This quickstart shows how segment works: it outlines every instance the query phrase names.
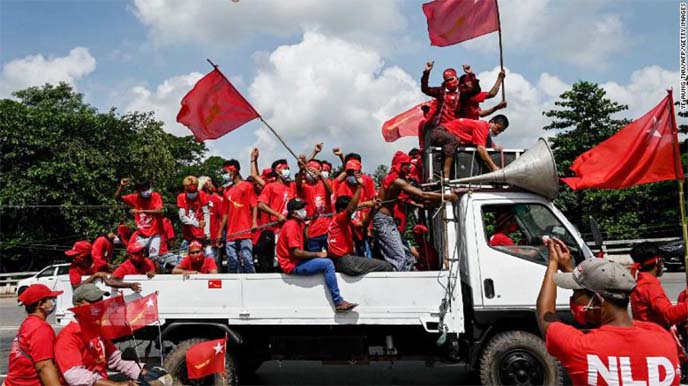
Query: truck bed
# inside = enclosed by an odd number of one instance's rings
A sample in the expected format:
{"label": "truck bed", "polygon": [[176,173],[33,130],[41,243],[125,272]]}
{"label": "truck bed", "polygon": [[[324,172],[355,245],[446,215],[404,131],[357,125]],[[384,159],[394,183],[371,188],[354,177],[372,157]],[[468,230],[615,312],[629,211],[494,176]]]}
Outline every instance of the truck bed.
{"label": "truck bed", "polygon": [[[209,319],[226,320],[231,325],[422,325],[429,331],[434,331],[439,317],[439,306],[445,294],[444,286],[447,281],[448,271],[429,271],[425,272],[379,272],[357,277],[337,274],[341,294],[348,301],[358,303],[358,307],[351,312],[339,314],[335,312],[324,282],[323,275],[305,276],[278,274],[196,274],[185,280],[181,275],[156,275],[152,280],[142,276],[127,276],[125,280],[141,282],[143,296],[158,290],[158,305],[161,322],[174,319],[178,320]],[[61,277],[58,286],[66,292],[59,297],[56,315],[59,323],[64,324],[72,320],[72,313],[67,310],[71,305],[71,288],[67,277]],[[129,289],[123,290],[125,295],[133,293]]]}

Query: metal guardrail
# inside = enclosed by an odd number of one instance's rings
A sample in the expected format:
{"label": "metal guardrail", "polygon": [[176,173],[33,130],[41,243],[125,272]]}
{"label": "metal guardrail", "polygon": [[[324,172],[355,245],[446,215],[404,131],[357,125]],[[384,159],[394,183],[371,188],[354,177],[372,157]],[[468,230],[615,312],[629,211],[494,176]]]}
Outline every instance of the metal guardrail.
{"label": "metal guardrail", "polygon": [[33,272],[22,272],[8,273],[0,274],[0,295],[12,294],[16,291],[16,287],[17,283],[21,280],[33,276],[40,271],[35,271]]}

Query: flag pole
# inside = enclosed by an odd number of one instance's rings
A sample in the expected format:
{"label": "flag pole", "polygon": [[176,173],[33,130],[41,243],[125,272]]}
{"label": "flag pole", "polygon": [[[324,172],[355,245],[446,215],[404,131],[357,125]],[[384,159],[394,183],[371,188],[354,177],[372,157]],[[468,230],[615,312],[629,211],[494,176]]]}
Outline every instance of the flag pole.
{"label": "flag pole", "polygon": [[[500,15],[499,11],[498,0],[494,0],[495,2],[495,6],[497,11],[498,29],[499,43],[500,65],[501,70],[504,70],[503,55],[502,37],[501,24]],[[502,102],[506,102],[505,95],[505,90],[504,79],[502,79],[501,90]]]}
{"label": "flag pole", "polygon": [[675,171],[679,187],[679,200],[681,219],[682,236],[684,247],[684,264],[687,286],[688,284],[688,221],[686,217],[686,209],[684,183],[683,179],[679,179],[681,166],[680,150],[678,142],[677,133],[678,127],[675,118],[675,113],[673,101],[672,89],[668,89],[670,114],[672,122],[672,136],[675,165]]}

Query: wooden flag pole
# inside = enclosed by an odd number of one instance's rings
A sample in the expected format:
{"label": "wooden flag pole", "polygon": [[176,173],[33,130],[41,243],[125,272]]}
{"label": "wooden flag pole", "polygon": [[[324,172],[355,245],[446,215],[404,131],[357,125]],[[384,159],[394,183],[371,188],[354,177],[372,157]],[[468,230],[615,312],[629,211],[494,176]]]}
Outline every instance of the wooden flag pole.
{"label": "wooden flag pole", "polygon": [[684,186],[684,182],[682,179],[678,179],[680,175],[681,165],[680,149],[678,144],[677,129],[678,127],[675,118],[675,113],[672,94],[673,89],[667,89],[670,100],[669,106],[670,110],[670,117],[672,121],[672,136],[675,165],[675,173],[678,180],[679,190],[679,200],[681,219],[682,236],[684,247],[684,263],[686,278],[686,283],[688,286],[688,221],[686,217],[686,207]]}
{"label": "wooden flag pole", "polygon": [[[495,6],[497,11],[498,27],[499,25],[498,31],[499,43],[500,65],[501,70],[504,70],[503,55],[502,37],[501,24],[499,9],[498,4],[498,0],[495,0]],[[505,90],[504,79],[502,79],[501,90],[502,102],[506,102],[505,95]]]}

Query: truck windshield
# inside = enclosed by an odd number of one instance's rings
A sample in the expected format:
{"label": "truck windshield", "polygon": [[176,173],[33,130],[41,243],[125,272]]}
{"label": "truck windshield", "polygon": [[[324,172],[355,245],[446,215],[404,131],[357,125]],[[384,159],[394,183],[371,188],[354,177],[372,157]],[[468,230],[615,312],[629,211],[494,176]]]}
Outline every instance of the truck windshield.
{"label": "truck windshield", "polygon": [[542,243],[543,236],[555,237],[567,244],[575,261],[579,263],[584,257],[583,252],[573,236],[552,212],[545,205],[534,204],[511,204],[482,206],[483,225],[487,244],[491,247],[514,256],[542,264],[546,264],[548,259],[547,252]]}

